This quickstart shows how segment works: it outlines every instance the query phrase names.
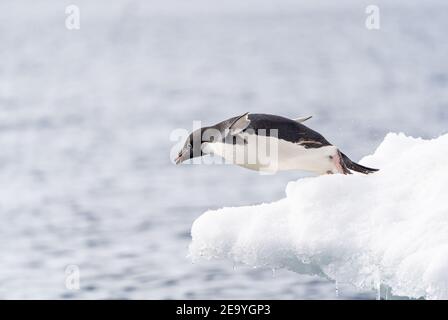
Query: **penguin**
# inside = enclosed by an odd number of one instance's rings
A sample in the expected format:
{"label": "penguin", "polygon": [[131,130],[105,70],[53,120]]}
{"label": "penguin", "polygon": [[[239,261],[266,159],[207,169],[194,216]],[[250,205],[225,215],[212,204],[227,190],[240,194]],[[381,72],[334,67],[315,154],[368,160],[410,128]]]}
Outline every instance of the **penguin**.
{"label": "penguin", "polygon": [[245,113],[242,115],[233,117],[208,127],[203,127],[194,131],[189,135],[175,160],[176,165],[187,160],[208,155],[218,155],[228,163],[235,164],[248,169],[264,172],[273,172],[289,170],[301,170],[315,173],[319,175],[328,174],[350,174],[354,171],[364,174],[369,174],[379,170],[360,165],[351,160],[335,146],[330,143],[319,133],[302,124],[312,116],[291,119],[277,115],[265,114]]}

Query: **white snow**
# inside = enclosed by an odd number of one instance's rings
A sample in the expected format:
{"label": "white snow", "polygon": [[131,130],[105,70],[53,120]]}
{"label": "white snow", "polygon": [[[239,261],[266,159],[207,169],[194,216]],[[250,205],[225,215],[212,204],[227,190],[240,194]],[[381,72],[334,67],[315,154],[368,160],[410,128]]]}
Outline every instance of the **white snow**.
{"label": "white snow", "polygon": [[[194,261],[200,259],[228,259],[254,267],[285,268],[299,273],[318,274],[341,283],[349,283],[361,289],[378,289],[380,285],[390,287],[392,295],[431,299],[448,299],[448,133],[432,140],[408,137],[403,134],[389,133],[373,155],[365,157],[359,163],[382,169],[377,173],[370,175],[329,175],[305,178],[288,184],[286,188],[286,198],[273,203],[242,207],[226,208],[206,212],[195,221],[191,229],[192,239],[190,254]],[[269,188],[268,175],[265,188]]]}

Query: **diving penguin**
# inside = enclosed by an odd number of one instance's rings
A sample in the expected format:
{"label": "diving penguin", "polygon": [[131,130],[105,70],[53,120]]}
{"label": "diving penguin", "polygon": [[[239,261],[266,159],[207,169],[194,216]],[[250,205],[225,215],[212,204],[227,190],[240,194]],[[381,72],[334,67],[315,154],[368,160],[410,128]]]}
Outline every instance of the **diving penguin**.
{"label": "diving penguin", "polygon": [[245,114],[231,118],[209,127],[204,127],[196,130],[189,135],[182,149],[178,154],[175,163],[179,164],[187,160],[209,154],[219,156],[229,162],[252,170],[270,172],[289,170],[302,170],[322,174],[331,174],[335,173],[352,174],[351,170],[365,174],[372,173],[379,170],[360,165],[352,161],[335,146],[330,143],[319,133],[307,127],[302,123],[312,117],[306,117],[295,119],[291,119],[276,115],[244,113]]}

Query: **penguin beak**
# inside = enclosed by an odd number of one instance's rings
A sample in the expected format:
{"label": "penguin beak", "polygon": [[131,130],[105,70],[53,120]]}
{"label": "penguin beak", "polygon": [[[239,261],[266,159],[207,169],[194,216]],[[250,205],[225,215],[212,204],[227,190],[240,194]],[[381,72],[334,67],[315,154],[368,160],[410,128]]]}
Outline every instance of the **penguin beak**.
{"label": "penguin beak", "polygon": [[187,160],[187,158],[188,152],[184,150],[182,150],[175,159],[175,164],[178,165],[182,163],[183,161]]}

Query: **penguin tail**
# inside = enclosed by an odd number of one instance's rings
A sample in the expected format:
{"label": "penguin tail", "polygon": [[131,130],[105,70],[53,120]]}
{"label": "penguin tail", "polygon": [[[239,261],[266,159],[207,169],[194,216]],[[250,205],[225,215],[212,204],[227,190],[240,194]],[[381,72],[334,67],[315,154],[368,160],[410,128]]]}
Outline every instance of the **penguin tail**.
{"label": "penguin tail", "polygon": [[349,159],[346,155],[341,152],[342,159],[346,167],[351,170],[365,174],[369,174],[372,173],[379,171],[379,169],[377,169],[366,167],[356,163]]}

